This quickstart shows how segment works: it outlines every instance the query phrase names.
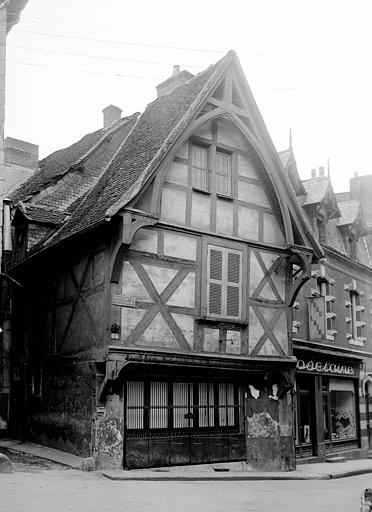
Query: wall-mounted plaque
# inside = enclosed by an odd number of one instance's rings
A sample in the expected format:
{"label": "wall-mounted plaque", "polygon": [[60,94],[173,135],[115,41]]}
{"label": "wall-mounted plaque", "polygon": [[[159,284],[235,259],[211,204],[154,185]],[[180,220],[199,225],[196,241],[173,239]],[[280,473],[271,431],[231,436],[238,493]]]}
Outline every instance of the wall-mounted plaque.
{"label": "wall-mounted plaque", "polygon": [[127,307],[131,307],[134,308],[135,306],[136,299],[135,298],[127,297],[124,296],[119,294],[113,294],[113,304],[116,305]]}

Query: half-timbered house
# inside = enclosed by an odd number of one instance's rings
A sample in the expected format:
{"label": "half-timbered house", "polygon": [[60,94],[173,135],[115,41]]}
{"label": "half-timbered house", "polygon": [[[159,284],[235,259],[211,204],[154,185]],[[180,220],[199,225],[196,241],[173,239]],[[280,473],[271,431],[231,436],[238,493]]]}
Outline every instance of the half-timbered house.
{"label": "half-timbered house", "polygon": [[110,108],[113,118],[106,128],[43,160],[41,170],[13,195],[15,242],[12,276],[23,286],[14,291],[13,356],[13,430],[21,429],[33,440],[84,455],[94,455],[99,466],[128,468],[236,461],[245,461],[249,468],[292,470],[295,463],[293,435],[293,395],[296,360],[291,347],[292,310],[298,291],[311,274],[311,265],[324,255],[297,201],[296,194],[260,115],[235,53],[230,51],[223,59],[196,76],[175,66],[173,75],[157,87],[158,97],[141,114],[119,120],[114,106]]}

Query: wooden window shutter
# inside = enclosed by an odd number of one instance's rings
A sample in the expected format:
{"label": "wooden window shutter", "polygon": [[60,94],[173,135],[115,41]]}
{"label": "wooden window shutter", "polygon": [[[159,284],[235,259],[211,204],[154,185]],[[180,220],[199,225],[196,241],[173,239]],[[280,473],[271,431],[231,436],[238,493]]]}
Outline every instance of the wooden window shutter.
{"label": "wooden window shutter", "polygon": [[227,256],[227,277],[226,300],[226,310],[227,316],[240,317],[241,276],[241,254],[236,252],[232,252],[228,251]]}
{"label": "wooden window shutter", "polygon": [[223,280],[223,249],[211,248],[210,246],[209,251],[209,256],[208,260],[209,266],[209,282],[208,305],[208,310],[209,314],[218,315],[222,315],[222,302]]}
{"label": "wooden window shutter", "polygon": [[240,318],[241,314],[242,280],[242,252],[214,246],[209,246],[208,253],[208,285],[207,294],[208,314],[214,316],[218,316],[230,318]]}

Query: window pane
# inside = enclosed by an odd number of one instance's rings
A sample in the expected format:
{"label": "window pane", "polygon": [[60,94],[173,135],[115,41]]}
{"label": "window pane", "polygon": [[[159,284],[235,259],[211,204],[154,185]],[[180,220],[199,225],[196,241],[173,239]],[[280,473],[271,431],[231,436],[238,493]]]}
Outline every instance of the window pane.
{"label": "window pane", "polygon": [[207,149],[199,146],[193,146],[192,155],[192,183],[194,187],[199,188],[203,190],[207,190]]}
{"label": "window pane", "polygon": [[226,195],[231,195],[231,155],[222,152],[216,151],[216,192]]}
{"label": "window pane", "polygon": [[144,400],[144,382],[130,381],[127,384],[127,429],[138,429],[143,428]]}
{"label": "window pane", "polygon": [[168,424],[168,387],[166,382],[150,382],[150,428],[167,428]]}
{"label": "window pane", "polygon": [[331,391],[331,407],[332,439],[346,439],[352,437],[356,437],[355,406],[355,402],[354,393],[347,391]]}

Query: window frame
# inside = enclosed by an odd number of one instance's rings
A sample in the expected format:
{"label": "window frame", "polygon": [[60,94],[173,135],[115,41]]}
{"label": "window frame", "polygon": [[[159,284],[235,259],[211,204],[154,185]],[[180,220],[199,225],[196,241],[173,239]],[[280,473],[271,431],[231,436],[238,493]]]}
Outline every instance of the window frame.
{"label": "window frame", "polygon": [[[197,320],[205,320],[220,323],[228,323],[242,325],[247,325],[247,281],[248,277],[247,264],[248,259],[247,252],[247,247],[242,244],[231,242],[227,240],[223,241],[215,239],[212,237],[205,237],[203,241],[202,256],[202,276],[201,285],[200,308],[200,316]],[[240,289],[239,302],[240,302],[239,317],[229,316],[225,314],[218,315],[209,313],[209,247],[214,247],[225,252],[229,251],[240,254],[240,281],[239,285]]]}
{"label": "window frame", "polygon": [[[190,180],[192,189],[209,194],[213,193],[220,197],[227,199],[234,199],[234,193],[233,173],[234,165],[234,152],[213,142],[206,141],[195,138],[191,138],[189,144],[189,156]],[[206,177],[205,179],[206,185],[204,188],[194,181],[194,165],[193,161],[194,157],[194,148],[200,148],[206,151]],[[223,173],[217,171],[217,154],[222,154],[228,156],[227,191],[218,190],[217,183],[217,176],[223,176]]]}

